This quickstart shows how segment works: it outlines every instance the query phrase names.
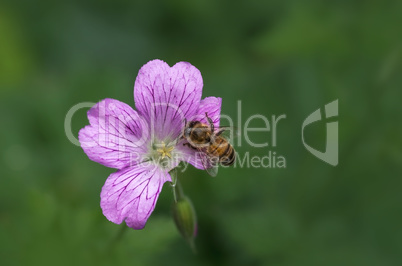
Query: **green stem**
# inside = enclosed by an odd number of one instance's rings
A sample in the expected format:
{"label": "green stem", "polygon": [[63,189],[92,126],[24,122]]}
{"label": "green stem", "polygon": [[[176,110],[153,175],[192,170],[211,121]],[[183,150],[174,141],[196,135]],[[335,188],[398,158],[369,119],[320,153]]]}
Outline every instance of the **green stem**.
{"label": "green stem", "polygon": [[109,243],[108,248],[108,250],[112,250],[120,240],[123,236],[124,234],[127,230],[128,226],[127,227],[126,223],[122,223],[122,224],[116,235],[114,237]]}
{"label": "green stem", "polygon": [[175,186],[173,189],[174,189],[174,193],[176,196],[175,195],[176,201],[177,203],[177,200],[181,200],[184,196],[183,190],[181,185],[178,179]]}
{"label": "green stem", "polygon": [[197,253],[197,250],[195,245],[194,238],[192,238],[192,239],[188,241],[191,249],[194,255],[198,254]]}
{"label": "green stem", "polygon": [[177,170],[175,169],[174,169],[169,172],[171,176],[172,181],[171,184],[173,192],[174,201],[176,202],[184,197],[183,191],[178,178],[177,174]]}

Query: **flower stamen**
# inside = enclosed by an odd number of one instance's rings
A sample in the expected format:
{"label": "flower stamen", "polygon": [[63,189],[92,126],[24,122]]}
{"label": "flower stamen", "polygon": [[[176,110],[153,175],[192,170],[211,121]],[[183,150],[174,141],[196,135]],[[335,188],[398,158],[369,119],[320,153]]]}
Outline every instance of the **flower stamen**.
{"label": "flower stamen", "polygon": [[172,158],[171,154],[172,150],[173,152],[174,146],[168,147],[162,140],[161,144],[161,148],[159,148],[158,147],[157,152],[161,154],[162,159],[164,159],[166,157]]}

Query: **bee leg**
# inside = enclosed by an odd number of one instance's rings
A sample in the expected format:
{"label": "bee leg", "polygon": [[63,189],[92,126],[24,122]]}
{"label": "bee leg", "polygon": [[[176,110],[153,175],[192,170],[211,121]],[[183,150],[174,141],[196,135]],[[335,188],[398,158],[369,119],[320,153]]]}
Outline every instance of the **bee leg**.
{"label": "bee leg", "polygon": [[216,136],[218,136],[222,134],[226,129],[220,129],[216,134]]}
{"label": "bee leg", "polygon": [[214,126],[212,119],[209,117],[207,111],[205,114],[208,121],[210,125],[211,130],[213,133],[215,129]]}
{"label": "bee leg", "polygon": [[184,126],[181,136],[179,137],[179,141],[180,140],[184,138],[184,132],[186,128],[187,124],[187,120],[188,119],[184,118]]}
{"label": "bee leg", "polygon": [[196,150],[198,149],[190,145],[190,143],[183,143],[183,146],[187,146],[192,149]]}

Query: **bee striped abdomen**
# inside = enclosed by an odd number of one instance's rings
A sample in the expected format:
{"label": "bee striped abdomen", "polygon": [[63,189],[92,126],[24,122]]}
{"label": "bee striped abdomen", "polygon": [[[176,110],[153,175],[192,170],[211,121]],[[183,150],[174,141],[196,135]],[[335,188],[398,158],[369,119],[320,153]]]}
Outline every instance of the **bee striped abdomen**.
{"label": "bee striped abdomen", "polygon": [[235,160],[235,151],[231,145],[229,143],[227,152],[221,158],[220,156],[220,161],[222,165],[229,166],[233,164]]}
{"label": "bee striped abdomen", "polygon": [[223,165],[229,166],[230,165],[234,163],[235,155],[234,149],[233,148],[229,142],[225,139],[220,137],[217,137],[213,143],[211,143],[210,148],[209,146],[208,152],[212,157],[219,158],[219,162]]}

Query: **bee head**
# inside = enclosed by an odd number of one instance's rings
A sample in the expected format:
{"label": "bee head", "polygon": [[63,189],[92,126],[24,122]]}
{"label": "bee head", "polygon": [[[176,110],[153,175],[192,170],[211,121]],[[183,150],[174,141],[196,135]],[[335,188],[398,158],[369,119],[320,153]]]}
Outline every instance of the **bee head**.
{"label": "bee head", "polygon": [[188,125],[188,129],[189,127],[191,131],[191,127],[192,128],[196,125],[200,123],[199,121],[190,121]]}
{"label": "bee head", "polygon": [[192,128],[190,127],[186,127],[184,130],[184,134],[183,132],[184,137],[186,137],[186,138],[190,136]]}

